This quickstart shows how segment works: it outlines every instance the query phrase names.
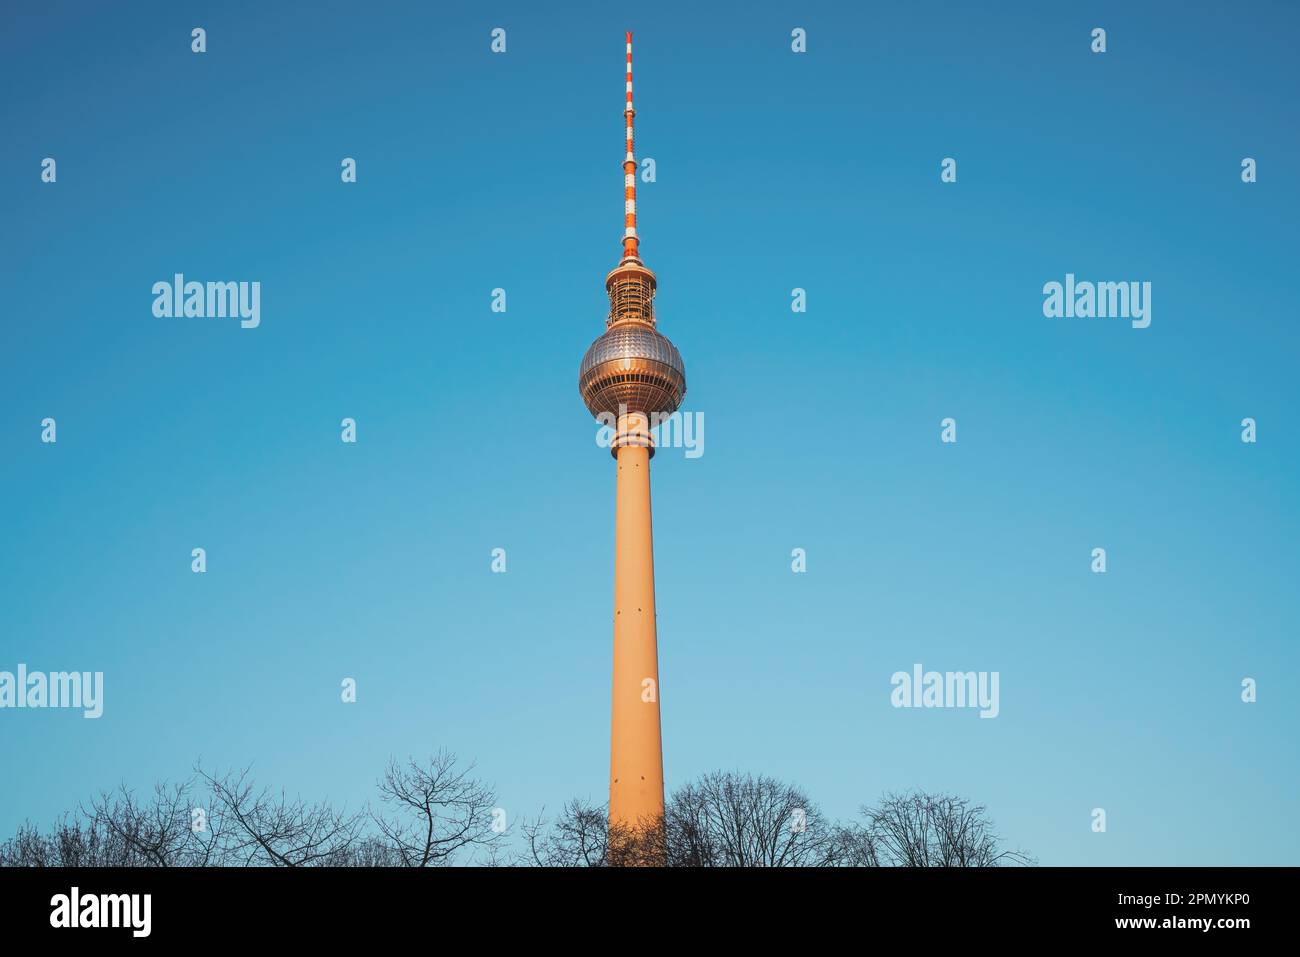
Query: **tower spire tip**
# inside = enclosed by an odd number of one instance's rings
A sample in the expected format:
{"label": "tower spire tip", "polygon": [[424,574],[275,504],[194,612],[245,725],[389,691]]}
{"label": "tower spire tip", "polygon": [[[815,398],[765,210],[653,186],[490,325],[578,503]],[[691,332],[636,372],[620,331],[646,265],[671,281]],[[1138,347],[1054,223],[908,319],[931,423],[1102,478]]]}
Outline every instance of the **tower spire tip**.
{"label": "tower spire tip", "polygon": [[623,240],[623,261],[639,261],[638,240],[636,229],[636,206],[635,201],[636,163],[634,155],[633,134],[634,115],[632,73],[632,33],[629,29],[626,33],[626,103],[624,112],[626,129],[626,150],[624,163],[625,183],[625,228]]}

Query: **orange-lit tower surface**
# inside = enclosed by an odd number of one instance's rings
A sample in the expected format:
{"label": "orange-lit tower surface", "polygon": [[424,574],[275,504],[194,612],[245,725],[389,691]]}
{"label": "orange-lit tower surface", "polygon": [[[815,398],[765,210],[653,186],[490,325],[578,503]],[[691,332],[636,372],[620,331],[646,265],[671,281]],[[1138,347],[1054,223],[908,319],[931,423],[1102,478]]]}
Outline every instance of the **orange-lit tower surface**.
{"label": "orange-lit tower surface", "polygon": [[588,349],[580,367],[579,390],[591,414],[617,427],[610,447],[616,461],[615,572],[609,827],[634,830],[662,823],[664,806],[649,466],[654,450],[650,430],[656,418],[677,411],[686,390],[683,362],[674,344],[657,331],[653,303],[657,278],[639,259],[635,198],[637,166],[633,147],[632,34],[626,36],[627,59],[625,120],[626,148],[624,160],[625,220],[621,261],[605,278],[610,305],[606,331]]}

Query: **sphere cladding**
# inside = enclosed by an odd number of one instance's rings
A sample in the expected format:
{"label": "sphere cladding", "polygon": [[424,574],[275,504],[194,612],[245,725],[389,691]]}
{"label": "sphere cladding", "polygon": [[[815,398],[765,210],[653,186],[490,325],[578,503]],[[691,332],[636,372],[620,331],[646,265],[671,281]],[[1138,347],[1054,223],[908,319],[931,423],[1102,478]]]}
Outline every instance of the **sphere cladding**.
{"label": "sphere cladding", "polygon": [[593,416],[598,417],[605,413],[617,416],[620,412],[667,415],[678,409],[686,392],[684,366],[677,348],[651,325],[641,322],[631,321],[614,324],[589,347],[580,366],[579,389],[585,403]]}

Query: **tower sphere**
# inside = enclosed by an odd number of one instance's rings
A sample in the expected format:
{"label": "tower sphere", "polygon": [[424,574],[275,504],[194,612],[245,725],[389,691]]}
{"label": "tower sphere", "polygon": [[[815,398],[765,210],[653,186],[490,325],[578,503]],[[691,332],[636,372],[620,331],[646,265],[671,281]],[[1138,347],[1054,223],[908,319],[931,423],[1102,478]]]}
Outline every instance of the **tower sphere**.
{"label": "tower sphere", "polygon": [[679,408],[686,389],[684,366],[678,349],[651,324],[636,320],[623,320],[612,324],[587,350],[580,367],[579,387],[584,402],[593,415],[635,413],[668,415]]}

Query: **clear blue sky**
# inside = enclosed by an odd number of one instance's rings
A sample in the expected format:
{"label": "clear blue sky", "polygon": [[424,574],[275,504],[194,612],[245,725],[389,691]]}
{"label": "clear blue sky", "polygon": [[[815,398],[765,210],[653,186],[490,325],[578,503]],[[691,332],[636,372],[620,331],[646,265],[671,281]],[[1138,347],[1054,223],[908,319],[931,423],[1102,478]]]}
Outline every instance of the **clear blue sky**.
{"label": "clear blue sky", "polygon": [[[354,805],[368,798],[387,757],[447,747],[475,759],[513,821],[575,795],[602,801],[607,784],[614,469],[576,392],[577,365],[607,310],[602,280],[620,251],[623,30],[635,30],[638,152],[656,159],[658,181],[639,190],[642,254],[660,278],[659,322],[686,358],[689,408],[706,416],[705,455],[662,450],[653,467],[666,780],[671,788],[711,768],[751,769],[800,783],[836,817],[892,788],[946,789],[986,803],[1007,839],[1050,864],[1297,864],[1298,450],[1296,8],[1292,3],[722,4],[158,4],[10,3],[0,48],[3,307],[0,329],[0,668],[105,671],[105,716],[94,722],[67,711],[0,711],[0,832],[52,818],[98,789],[253,762],[260,781]],[[912,667],[1000,672],[1001,716],[891,708],[889,676]],[[150,286],[174,275],[262,283],[261,324],[154,318]],[[1152,324],[1043,317],[1042,285],[1065,277],[1152,282]],[[208,53],[190,53],[191,27],[207,28]],[[1092,27],[1108,29],[1108,53],[1089,52]],[[39,442],[43,417],[58,419],[57,445]],[[958,420],[957,445],[939,443],[943,417]],[[357,158],[359,182],[340,183],[342,157]],[[958,183],[940,183],[940,160],[958,159]],[[1108,573],[1089,572],[1092,548],[1108,549]],[[493,547],[508,549],[508,573],[489,572]],[[358,420],[358,444],[339,441],[344,416]],[[1258,420],[1258,444],[1239,441],[1244,416]],[[207,549],[207,574],[190,573],[191,548]],[[357,704],[339,702],[343,677],[358,680]],[[1258,704],[1239,701],[1245,676],[1259,681]],[[808,573],[791,574],[793,547],[808,549]],[[1259,182],[1240,182],[1244,156],[1258,159]],[[489,311],[492,288],[508,290],[508,313]],[[507,54],[488,52],[495,26],[507,29]],[[807,289],[808,313],[791,313],[791,288]],[[808,53],[790,52],[792,28],[808,30]],[[43,157],[58,160],[56,184],[39,182]],[[1108,833],[1091,833],[1092,808],[1108,810]]]}

